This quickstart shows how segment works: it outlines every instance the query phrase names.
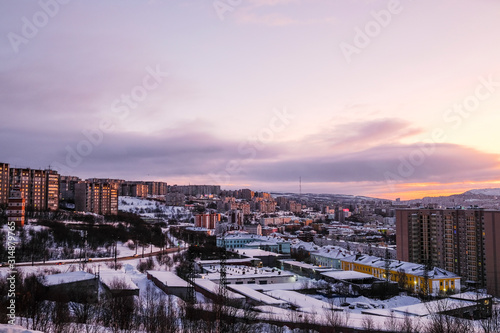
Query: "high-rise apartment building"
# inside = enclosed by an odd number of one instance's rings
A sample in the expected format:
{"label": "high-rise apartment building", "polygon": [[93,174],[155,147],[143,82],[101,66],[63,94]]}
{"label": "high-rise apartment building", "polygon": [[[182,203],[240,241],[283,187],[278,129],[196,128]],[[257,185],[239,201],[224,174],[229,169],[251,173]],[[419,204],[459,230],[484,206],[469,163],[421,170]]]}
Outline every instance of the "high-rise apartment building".
{"label": "high-rise apartment building", "polygon": [[220,214],[216,213],[207,213],[205,214],[199,214],[195,215],[195,227],[199,227],[209,229],[215,229],[217,224],[220,220]]}
{"label": "high-rise apartment building", "polygon": [[168,192],[173,193],[175,192],[193,196],[202,195],[220,195],[221,191],[220,185],[174,185],[172,186],[168,186]]}
{"label": "high-rise apartment building", "polygon": [[10,185],[9,178],[9,164],[5,163],[0,163],[0,205],[5,204],[7,204],[9,196],[9,189]]}
{"label": "high-rise apartment building", "polygon": [[397,256],[399,260],[436,266],[452,272],[462,277],[467,284],[479,287],[487,287],[488,292],[500,297],[500,258],[497,254],[500,247],[495,244],[500,241],[500,211],[491,211],[479,209],[402,209],[396,211],[396,230]]}
{"label": "high-rise apartment building", "polygon": [[151,195],[156,196],[165,195],[167,192],[167,183],[165,182],[150,181],[146,181],[145,183],[148,187],[148,194]]}
{"label": "high-rise apartment building", "polygon": [[[24,194],[19,187],[14,187],[10,192],[10,196],[8,202],[7,214],[8,218],[8,222],[13,222],[14,222],[17,227],[23,227],[25,222],[25,201]],[[9,223],[10,227],[11,223]]]}
{"label": "high-rise apartment building", "polygon": [[36,211],[57,210],[59,206],[59,186],[60,176],[55,170],[42,170],[26,168],[9,168],[9,187],[11,191],[14,187],[21,189],[20,190],[24,193],[27,209]]}
{"label": "high-rise apartment building", "polygon": [[52,170],[46,170],[46,195],[47,209],[54,211],[59,208],[59,204],[60,194],[59,189],[60,175],[56,171]]}
{"label": "high-rise apartment building", "polygon": [[61,176],[60,179],[60,191],[61,199],[66,200],[74,200],[75,198],[75,185],[80,182],[81,182],[81,179],[77,177],[73,176]]}
{"label": "high-rise apartment building", "polygon": [[121,184],[121,188],[120,195],[125,196],[130,196],[135,197],[146,198],[148,195],[149,186],[141,182],[126,182]]}
{"label": "high-rise apartment building", "polygon": [[105,215],[116,215],[118,212],[118,192],[114,185],[109,183],[85,181],[75,185],[75,205],[77,211],[93,212],[93,213]]}

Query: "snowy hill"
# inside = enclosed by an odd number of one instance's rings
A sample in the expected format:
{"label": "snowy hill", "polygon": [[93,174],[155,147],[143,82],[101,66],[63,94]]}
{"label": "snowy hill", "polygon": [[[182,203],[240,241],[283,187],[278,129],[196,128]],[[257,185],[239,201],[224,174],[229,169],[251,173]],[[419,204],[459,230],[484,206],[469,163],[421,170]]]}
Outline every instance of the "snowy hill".
{"label": "snowy hill", "polygon": [[175,219],[179,221],[189,220],[192,216],[192,212],[183,207],[173,206],[167,206],[163,203],[152,200],[133,197],[119,196],[119,210],[121,211],[134,213],[147,218],[152,218]]}
{"label": "snowy hill", "polygon": [[496,196],[500,196],[500,188],[489,188],[485,189],[476,189],[465,192],[464,195],[470,194],[471,195],[479,195]]}

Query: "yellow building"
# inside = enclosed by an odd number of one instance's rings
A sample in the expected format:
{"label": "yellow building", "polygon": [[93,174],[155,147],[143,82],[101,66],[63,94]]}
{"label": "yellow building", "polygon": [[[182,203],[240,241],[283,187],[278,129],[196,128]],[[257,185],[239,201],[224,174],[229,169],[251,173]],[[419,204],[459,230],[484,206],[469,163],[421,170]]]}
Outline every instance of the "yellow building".
{"label": "yellow building", "polygon": [[435,267],[426,271],[424,265],[388,259],[388,260],[374,256],[364,255],[357,255],[341,259],[341,269],[348,271],[355,271],[365,273],[381,279],[387,279],[386,272],[389,276],[388,279],[398,283],[401,288],[421,293],[436,295],[442,293],[451,293],[460,292],[460,277],[454,273]]}

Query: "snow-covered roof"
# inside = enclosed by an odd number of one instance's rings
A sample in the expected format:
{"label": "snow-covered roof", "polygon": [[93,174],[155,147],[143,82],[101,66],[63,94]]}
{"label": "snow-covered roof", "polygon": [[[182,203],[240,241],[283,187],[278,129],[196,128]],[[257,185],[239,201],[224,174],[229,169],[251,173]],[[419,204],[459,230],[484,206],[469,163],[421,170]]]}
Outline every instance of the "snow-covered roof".
{"label": "snow-covered roof", "polygon": [[324,272],[333,270],[333,268],[321,267],[314,265],[308,264],[303,262],[292,260],[279,260],[283,263],[289,265],[317,271]]}
{"label": "snow-covered roof", "polygon": [[340,247],[334,246],[325,246],[320,248],[317,252],[311,255],[325,257],[335,259],[344,259],[344,258],[352,256],[353,253]]}
{"label": "snow-covered roof", "polygon": [[63,284],[83,281],[95,279],[95,275],[82,271],[76,271],[74,272],[64,273],[49,275],[44,276],[44,278],[39,280],[44,286],[51,286]]}
{"label": "snow-covered roof", "polygon": [[459,300],[448,298],[446,299],[440,300],[399,307],[393,309],[393,311],[418,316],[426,316],[432,313],[440,313],[451,310],[466,307],[473,306],[477,303],[469,301]]}
{"label": "snow-covered roof", "polygon": [[[266,267],[262,268],[243,266],[236,266],[226,266],[226,276],[227,280],[244,278],[247,279],[251,278],[274,277],[292,277],[296,275],[276,268],[270,268]],[[209,273],[204,274],[205,278],[212,280],[219,278],[220,265],[213,265],[211,266],[204,266],[204,269]]]}
{"label": "snow-covered roof", "polygon": [[[388,259],[389,263],[389,269],[392,271],[403,271],[408,274],[416,276],[425,276],[425,265],[396,260]],[[379,257],[366,255],[356,256],[351,256],[344,259],[341,261],[360,264],[368,266],[375,268],[380,268],[385,269],[387,260]],[[460,278],[456,274],[437,267],[434,267],[427,272],[430,279]]]}
{"label": "snow-covered roof", "polygon": [[319,250],[320,248],[319,246],[311,242],[298,241],[294,240],[291,246],[291,248],[298,250],[300,249],[304,251],[311,252],[315,252]]}
{"label": "snow-covered roof", "polygon": [[[113,290],[139,290],[138,286],[131,280],[131,278],[122,271],[108,270],[101,270],[99,275],[100,277],[100,281],[110,289]],[[115,285],[115,283],[119,283],[118,288]]]}
{"label": "snow-covered roof", "polygon": [[185,288],[189,287],[189,286],[188,282],[187,282],[175,274],[171,272],[161,271],[151,271],[153,270],[147,271],[147,275],[148,274],[155,278],[168,287],[185,287]]}
{"label": "snow-covered roof", "polygon": [[233,290],[251,299],[267,305],[277,305],[286,304],[287,302],[271,297],[246,286],[248,285],[228,285],[228,288]]}
{"label": "snow-covered roof", "polygon": [[340,280],[353,280],[364,279],[373,278],[373,276],[369,274],[359,272],[355,271],[350,271],[336,270],[338,271],[333,271],[322,273],[321,274],[321,275],[335,279]]}
{"label": "snow-covered roof", "polygon": [[302,309],[303,311],[313,313],[323,313],[324,309],[328,309],[332,308],[342,310],[339,307],[303,294],[301,294],[295,291],[283,290],[272,290],[265,293],[271,296],[286,301]]}
{"label": "snow-covered roof", "polygon": [[279,283],[263,285],[257,284],[247,284],[246,287],[259,291],[283,290],[300,290],[304,288],[304,284],[301,282],[293,282],[289,283]]}
{"label": "snow-covered roof", "polygon": [[[203,289],[212,293],[216,295],[217,294],[219,289],[219,285],[207,279],[200,278],[196,278],[195,280],[194,278],[194,284]],[[229,290],[227,292],[227,296],[229,299],[244,300],[245,296],[236,293]]]}
{"label": "snow-covered roof", "polygon": [[464,300],[476,301],[485,299],[492,298],[493,296],[488,294],[472,292],[464,292],[466,293],[455,294],[450,296],[450,298]]}
{"label": "snow-covered roof", "polygon": [[255,258],[259,256],[272,256],[277,257],[282,256],[281,254],[273,252],[263,250],[259,249],[242,248],[240,249],[236,249],[236,251],[246,257],[253,257]]}

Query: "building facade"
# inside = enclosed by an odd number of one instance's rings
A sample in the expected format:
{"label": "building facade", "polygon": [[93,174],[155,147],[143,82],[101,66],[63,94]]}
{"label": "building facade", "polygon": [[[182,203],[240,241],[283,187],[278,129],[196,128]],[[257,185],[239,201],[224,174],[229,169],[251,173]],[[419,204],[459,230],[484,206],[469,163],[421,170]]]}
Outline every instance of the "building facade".
{"label": "building facade", "polygon": [[368,274],[380,279],[385,279],[396,282],[403,288],[415,292],[423,292],[426,294],[436,295],[451,292],[451,293],[460,292],[461,284],[461,280],[459,276],[451,272],[435,267],[426,270],[424,265],[406,262],[398,260],[383,259],[379,257],[364,255],[355,255],[340,260],[342,269],[346,271],[354,271]]}
{"label": "building facade", "polygon": [[488,292],[496,296],[500,296],[500,261],[495,253],[496,244],[500,239],[500,233],[496,231],[500,228],[500,211],[491,211],[479,209],[402,209],[396,211],[396,229],[397,257],[401,260],[436,266],[461,276],[468,285],[487,288]]}
{"label": "building facade", "polygon": [[75,202],[76,210],[79,211],[90,212],[103,215],[118,215],[118,193],[116,187],[109,183],[107,183],[84,181],[75,185]]}
{"label": "building facade", "polygon": [[25,222],[25,201],[24,192],[18,187],[14,187],[10,192],[10,196],[8,202],[7,214],[8,218],[8,225],[11,226],[13,221],[17,227],[23,227]]}
{"label": "building facade", "polygon": [[203,228],[208,229],[214,229],[216,228],[216,224],[220,221],[220,214],[216,213],[211,213],[207,214],[199,214],[195,215],[195,227]]}
{"label": "building facade", "polygon": [[[19,188],[24,194],[27,209],[35,211],[44,211],[49,210],[56,211],[59,207],[59,186],[60,176],[55,170],[42,170],[26,168],[10,168],[4,164],[0,164],[3,169],[3,175],[8,168],[9,175],[8,176],[9,190],[15,188]],[[0,190],[0,197],[2,196],[1,189]]]}
{"label": "building facade", "polygon": [[9,178],[9,164],[5,163],[0,163],[0,205],[4,204],[4,205],[8,203],[9,195],[9,189],[10,185]]}

